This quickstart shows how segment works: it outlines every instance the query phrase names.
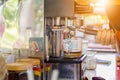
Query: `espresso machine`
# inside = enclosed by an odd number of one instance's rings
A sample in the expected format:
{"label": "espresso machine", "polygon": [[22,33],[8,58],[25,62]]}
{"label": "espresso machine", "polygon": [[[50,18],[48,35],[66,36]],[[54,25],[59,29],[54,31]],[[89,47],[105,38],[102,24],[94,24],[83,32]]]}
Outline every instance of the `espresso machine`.
{"label": "espresso machine", "polygon": [[[81,55],[76,58],[65,58],[64,53],[65,53],[63,49],[63,40],[69,38],[71,38],[70,30],[74,30],[73,29],[68,27],[73,26],[74,14],[74,0],[45,0],[44,3],[44,27],[44,36],[45,46],[44,63],[44,78],[45,80],[49,80],[53,79],[53,75],[54,71],[58,71],[57,79],[65,79],[78,80],[82,80],[82,74],[83,76],[85,66],[84,63],[83,63],[86,57],[86,55]],[[54,2],[54,6],[53,4]]]}

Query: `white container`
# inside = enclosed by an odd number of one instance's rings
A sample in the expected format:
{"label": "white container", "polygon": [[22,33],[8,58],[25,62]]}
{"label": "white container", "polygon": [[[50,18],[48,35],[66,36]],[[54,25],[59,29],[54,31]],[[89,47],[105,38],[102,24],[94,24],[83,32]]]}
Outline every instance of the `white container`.
{"label": "white container", "polygon": [[71,52],[81,52],[82,50],[82,39],[71,39],[71,41],[72,47]]}

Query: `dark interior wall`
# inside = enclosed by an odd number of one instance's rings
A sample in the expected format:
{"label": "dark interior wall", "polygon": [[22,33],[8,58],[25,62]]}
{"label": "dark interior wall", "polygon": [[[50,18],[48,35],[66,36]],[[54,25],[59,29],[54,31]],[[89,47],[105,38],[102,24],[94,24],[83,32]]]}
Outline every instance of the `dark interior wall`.
{"label": "dark interior wall", "polygon": [[120,30],[120,5],[107,5],[106,8],[107,15],[110,22],[111,26],[118,30]]}
{"label": "dark interior wall", "polygon": [[72,17],[74,13],[74,0],[44,0],[44,13],[45,17]]}

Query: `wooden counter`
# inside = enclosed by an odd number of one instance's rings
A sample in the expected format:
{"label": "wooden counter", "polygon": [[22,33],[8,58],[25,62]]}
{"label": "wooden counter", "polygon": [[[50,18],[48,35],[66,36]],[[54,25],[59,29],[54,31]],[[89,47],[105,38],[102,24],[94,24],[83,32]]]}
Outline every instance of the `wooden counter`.
{"label": "wooden counter", "polygon": [[16,62],[14,63],[8,63],[7,65],[7,69],[10,71],[26,71],[28,69],[33,67],[33,65],[29,63],[22,63]]}
{"label": "wooden counter", "polygon": [[24,59],[17,59],[16,62],[28,63],[34,66],[35,65],[40,65],[40,61],[41,60],[37,59],[26,58]]}

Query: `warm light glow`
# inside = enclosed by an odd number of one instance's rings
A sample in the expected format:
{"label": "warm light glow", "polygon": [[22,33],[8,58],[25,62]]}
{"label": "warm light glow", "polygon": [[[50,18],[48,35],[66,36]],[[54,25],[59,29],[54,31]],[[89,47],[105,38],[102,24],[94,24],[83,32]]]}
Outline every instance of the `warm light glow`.
{"label": "warm light glow", "polygon": [[94,3],[90,3],[90,6],[94,7]]}
{"label": "warm light glow", "polygon": [[120,0],[106,0],[107,5],[108,4],[115,5],[120,5]]}
{"label": "warm light glow", "polygon": [[98,1],[94,3],[94,13],[97,14],[106,14],[105,10],[105,6],[107,2],[107,0],[98,0]]}
{"label": "warm light glow", "polygon": [[106,2],[106,0],[100,0],[94,4],[96,5],[94,6],[105,6]]}
{"label": "warm light glow", "polygon": [[76,0],[74,1],[80,4],[86,4],[93,3],[97,5],[98,6],[103,6],[107,4],[111,4],[120,5],[120,0]]}

